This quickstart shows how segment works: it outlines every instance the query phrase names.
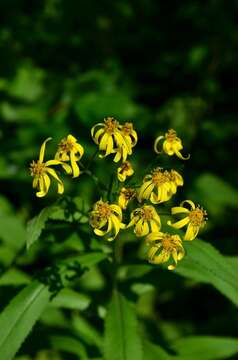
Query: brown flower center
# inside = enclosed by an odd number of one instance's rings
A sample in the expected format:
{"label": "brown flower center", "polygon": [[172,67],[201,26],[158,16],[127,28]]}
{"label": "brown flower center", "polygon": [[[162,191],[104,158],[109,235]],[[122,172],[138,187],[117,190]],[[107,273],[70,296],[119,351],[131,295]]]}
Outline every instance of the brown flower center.
{"label": "brown flower center", "polygon": [[68,152],[72,151],[74,147],[74,143],[73,142],[66,139],[62,139],[58,146],[59,146],[59,148],[61,151]]}
{"label": "brown flower center", "polygon": [[30,165],[30,172],[31,176],[40,176],[44,173],[46,168],[45,164],[40,162],[38,159],[38,161],[34,161],[34,159]]}
{"label": "brown flower center", "polygon": [[135,190],[131,188],[127,188],[127,189],[122,190],[122,194],[123,194],[126,200],[128,200],[132,199],[135,195],[136,194]]}
{"label": "brown flower center", "polygon": [[162,245],[165,250],[171,251],[174,247],[174,242],[172,236],[168,234],[167,234],[163,237],[162,241]]}
{"label": "brown flower center", "polygon": [[98,215],[102,218],[108,218],[111,214],[111,209],[109,204],[101,202],[101,203],[97,205],[97,209]]}
{"label": "brown flower center", "polygon": [[156,168],[152,173],[152,181],[155,185],[159,186],[169,181],[169,177],[170,175],[168,171],[162,171],[162,169],[160,168]]}
{"label": "brown flower center", "polygon": [[165,135],[167,141],[172,142],[176,139],[177,135],[176,131],[172,129],[169,129],[167,133]]}
{"label": "brown flower center", "polygon": [[131,169],[132,168],[131,165],[129,161],[127,161],[123,163],[121,167],[120,173],[123,173]]}
{"label": "brown flower center", "polygon": [[193,226],[200,226],[204,224],[206,220],[206,215],[207,215],[206,211],[201,208],[197,207],[197,208],[191,211],[190,210],[189,217],[190,221]]}
{"label": "brown flower center", "polygon": [[152,220],[154,216],[153,213],[152,209],[151,208],[147,208],[145,206],[142,210],[142,215],[141,213],[143,220],[148,221]]}
{"label": "brown flower center", "polygon": [[104,120],[105,124],[105,132],[107,132],[109,134],[113,134],[116,129],[117,129],[119,125],[118,120],[117,122],[114,118],[110,117],[109,117]]}

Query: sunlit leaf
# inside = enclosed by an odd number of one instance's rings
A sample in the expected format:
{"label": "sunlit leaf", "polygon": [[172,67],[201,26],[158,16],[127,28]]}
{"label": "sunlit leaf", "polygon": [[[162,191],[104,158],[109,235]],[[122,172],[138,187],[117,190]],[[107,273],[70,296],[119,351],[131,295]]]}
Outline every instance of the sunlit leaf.
{"label": "sunlit leaf", "polygon": [[232,266],[230,261],[216,250],[212,245],[197,239],[190,243],[185,243],[186,251],[186,255],[185,257],[178,266],[175,271],[179,274],[198,281],[211,284],[227,297],[235,304],[238,305],[238,274],[235,268]]}

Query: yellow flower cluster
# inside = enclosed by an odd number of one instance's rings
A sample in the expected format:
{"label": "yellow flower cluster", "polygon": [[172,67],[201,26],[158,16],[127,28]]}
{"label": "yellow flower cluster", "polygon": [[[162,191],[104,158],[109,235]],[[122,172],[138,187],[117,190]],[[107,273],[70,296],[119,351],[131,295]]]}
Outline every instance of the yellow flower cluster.
{"label": "yellow flower cluster", "polygon": [[37,188],[36,197],[44,197],[48,193],[50,186],[51,182],[51,178],[53,178],[57,181],[58,191],[57,189],[58,194],[62,194],[64,191],[64,185],[62,181],[55,170],[51,166],[60,165],[65,170],[67,174],[72,174],[74,178],[80,176],[80,170],[77,162],[81,159],[84,153],[83,147],[78,143],[76,138],[72,135],[68,135],[67,138],[62,139],[58,145],[58,148],[54,157],[54,159],[44,162],[46,143],[53,138],[47,138],[43,143],[40,149],[39,159],[35,162],[34,159],[30,165],[30,173],[33,178],[33,188]]}
{"label": "yellow flower cluster", "polygon": [[[182,217],[175,222],[167,221],[167,225],[176,229],[186,228],[184,236],[161,231],[162,225],[160,208],[156,208],[171,199],[184,182],[183,178],[179,172],[174,169],[164,169],[158,166],[144,176],[141,184],[132,186],[118,185],[125,182],[127,178],[133,175],[134,171],[130,162],[127,158],[132,155],[132,151],[137,142],[138,138],[132,123],[128,122],[121,124],[115,119],[111,117],[106,117],[103,123],[96,124],[91,131],[92,138],[99,148],[101,159],[112,154],[114,156],[113,161],[117,163],[121,161],[120,165],[117,169],[117,191],[113,192],[113,181],[107,190],[107,200],[101,199],[95,203],[89,215],[89,222],[97,236],[107,236],[108,241],[114,240],[122,229],[132,228],[136,237],[145,237],[145,244],[148,248],[147,255],[149,262],[155,264],[168,263],[168,270],[174,269],[179,261],[184,257],[185,253],[182,242],[194,240],[207,220],[207,213],[200,206],[196,206],[191,200],[184,200],[180,205],[171,208],[171,215]],[[53,166],[58,166],[74,178],[80,175],[79,161],[84,153],[84,149],[74,136],[70,134],[59,142],[57,150],[53,159],[46,161],[44,160],[46,145],[51,138],[47,138],[43,143],[40,149],[39,159],[31,162],[30,171],[33,181],[33,188],[37,188],[36,197],[43,197],[48,193],[52,177],[57,182],[58,194],[64,193],[64,184]],[[159,144],[163,139],[162,150],[169,156],[175,155],[184,161],[190,157],[184,157],[180,152],[183,148],[182,141],[172,128],[163,136],[159,136],[155,141],[154,146],[155,153],[160,154]],[[136,207],[132,207],[127,225],[123,223],[123,211],[127,211],[128,207],[137,202]],[[112,204],[108,199],[113,199]]]}
{"label": "yellow flower cluster", "polygon": [[131,122],[127,122],[121,125],[117,120],[112,117],[108,117],[104,119],[104,123],[99,123],[94,126],[91,130],[91,135],[94,141],[98,145],[100,153],[99,157],[103,158],[111,154],[115,155],[113,161],[117,163],[117,162],[122,161],[122,163],[118,169],[117,175],[120,182],[124,182],[128,176],[133,175],[134,171],[131,164],[127,159],[128,156],[132,154],[132,149],[137,143],[138,139],[136,131],[135,131]]}
{"label": "yellow flower cluster", "polygon": [[[90,223],[94,230],[95,234],[102,236],[112,232],[115,234],[107,239],[112,241],[118,234],[121,229],[127,229],[133,227],[136,237],[145,237],[145,243],[148,248],[147,256],[149,262],[155,264],[168,263],[168,269],[173,270],[179,261],[184,257],[185,253],[183,246],[183,240],[193,240],[197,235],[200,228],[206,223],[206,211],[196,205],[190,200],[183,201],[180,206],[172,207],[171,212],[172,215],[183,214],[186,216],[174,223],[170,221],[166,222],[170,226],[177,229],[187,226],[186,232],[183,238],[177,234],[171,234],[167,232],[161,232],[161,216],[154,205],[162,204],[170,200],[177,191],[178,187],[183,186],[184,182],[182,176],[175,169],[165,170],[159,166],[144,176],[143,181],[137,191],[135,188],[124,186],[120,189],[117,204],[109,204],[101,200],[96,203],[93,210],[90,215]],[[124,182],[127,176],[131,176],[134,172],[129,161],[126,159],[137,140],[137,136],[133,129],[132,125],[125,124],[127,130],[122,136],[122,128],[117,121],[112,118],[107,118],[104,122],[96,125],[92,130],[92,135],[100,150],[104,152],[103,157],[115,153],[114,162],[122,158],[123,162],[117,171],[119,181]],[[154,146],[155,152],[159,154],[158,145],[163,138],[164,140],[162,148],[164,152],[170,156],[175,155],[184,160],[188,160],[181,153],[183,146],[175,131],[171,129],[163,136],[159,136],[156,140]],[[126,210],[129,203],[133,199],[137,199],[139,206],[130,212],[130,222],[126,225],[122,223],[122,210]],[[95,131],[98,126],[99,130]]]}

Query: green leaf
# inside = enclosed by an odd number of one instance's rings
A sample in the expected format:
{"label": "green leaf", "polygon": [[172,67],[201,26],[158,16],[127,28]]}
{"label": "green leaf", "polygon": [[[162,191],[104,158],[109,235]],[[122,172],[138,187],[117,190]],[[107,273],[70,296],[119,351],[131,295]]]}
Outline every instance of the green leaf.
{"label": "green leaf", "polygon": [[51,305],[55,307],[60,307],[70,309],[80,310],[82,311],[86,309],[90,304],[90,299],[87,295],[78,293],[75,291],[71,289],[64,289],[52,300]]}
{"label": "green leaf", "polygon": [[192,336],[176,340],[171,346],[179,354],[176,356],[176,360],[215,360],[222,359],[236,355],[238,352],[238,340],[236,339],[223,337],[203,336]]}
{"label": "green leaf", "polygon": [[12,248],[17,251],[18,250],[23,246],[26,240],[26,232],[24,227],[21,221],[16,216],[8,215],[1,215],[0,218],[0,239],[4,241],[10,248]]}
{"label": "green leaf", "polygon": [[95,327],[90,324],[87,320],[82,317],[78,316],[80,315],[75,315],[73,318],[72,324],[75,331],[87,344],[97,346],[100,350],[102,347],[102,338],[100,334],[96,329]]}
{"label": "green leaf", "polygon": [[86,351],[83,345],[78,340],[68,336],[52,336],[50,340],[51,343],[53,348],[69,353],[73,354],[78,356],[79,359],[84,360],[88,360],[87,352]]}
{"label": "green leaf", "polygon": [[225,206],[238,207],[238,191],[229,184],[222,179],[213,174],[205,173],[200,176],[196,181],[194,185],[195,191],[192,198],[199,200],[199,203],[203,204],[209,212],[215,215],[218,214],[223,213]]}
{"label": "green leaf", "polygon": [[25,288],[13,299],[0,315],[0,348],[1,358],[5,360],[12,360],[22,343],[40,316],[43,310],[49,302],[50,294],[46,286],[38,282],[34,282]]}
{"label": "green leaf", "polygon": [[148,341],[144,341],[143,344],[144,355],[143,360],[170,360],[174,359],[177,360],[177,357],[172,356],[166,353],[167,352],[158,345],[156,345]]}
{"label": "green leaf", "polygon": [[107,313],[105,325],[105,337],[104,352],[105,360],[129,360],[134,359],[141,360],[143,359],[142,352],[142,346],[140,338],[138,334],[138,326],[135,311],[131,304],[116,290],[114,290],[111,302],[109,305],[108,313]]}
{"label": "green leaf", "polygon": [[84,254],[70,257],[61,262],[63,263],[61,264],[67,264],[67,265],[71,264],[78,263],[83,266],[89,267],[95,265],[101,261],[107,258],[107,255],[101,252],[91,252],[93,253]]}
{"label": "green leaf", "polygon": [[27,247],[28,250],[39,238],[42,232],[45,227],[46,223],[50,216],[51,215],[59,209],[58,206],[53,205],[45,208],[35,217],[28,222],[27,227],[27,237],[26,241]]}
{"label": "green leaf", "polygon": [[0,281],[0,285],[13,285],[15,286],[20,285],[27,284],[30,282],[30,278],[27,274],[20,270],[16,268],[11,268],[13,269],[10,269],[5,273],[1,276]]}
{"label": "green leaf", "polygon": [[186,255],[182,262],[178,266],[175,271],[179,274],[197,281],[211,284],[235,304],[238,305],[238,274],[232,266],[230,261],[211,245],[200,240],[196,239],[191,243],[185,243]]}

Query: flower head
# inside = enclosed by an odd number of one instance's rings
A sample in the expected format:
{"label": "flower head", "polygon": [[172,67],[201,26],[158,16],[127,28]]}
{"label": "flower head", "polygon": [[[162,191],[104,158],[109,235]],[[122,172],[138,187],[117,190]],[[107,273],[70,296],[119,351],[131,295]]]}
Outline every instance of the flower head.
{"label": "flower head", "polygon": [[122,157],[124,163],[127,158],[127,156],[132,154],[132,149],[136,144],[138,140],[137,134],[133,127],[133,124],[129,122],[124,123],[126,124],[120,125],[120,130],[124,140],[124,142],[121,147],[118,148],[114,160],[116,162],[120,161]]}
{"label": "flower head", "polygon": [[132,154],[132,147],[136,145],[137,139],[137,134],[133,127],[132,123],[125,123],[124,125],[120,125],[119,122],[112,117],[108,117],[104,119],[104,123],[99,123],[94,126],[91,130],[91,134],[94,141],[99,146],[99,150],[103,152],[98,156],[105,157],[111,154],[115,154],[114,158],[114,162],[117,162],[121,160],[125,163],[127,156]]}
{"label": "flower head", "polygon": [[55,159],[65,162],[66,161],[70,161],[71,166],[67,166],[69,165],[64,163],[62,165],[64,169],[65,169],[67,173],[72,173],[74,178],[79,176],[80,175],[80,171],[79,167],[77,163],[82,157],[84,153],[84,149],[78,142],[77,144],[77,139],[73,136],[68,134],[67,138],[62,139],[58,145],[58,149],[55,156]]}
{"label": "flower head", "polygon": [[[198,205],[197,207],[191,200],[185,200],[177,207],[173,207],[171,210],[172,215],[177,214],[185,214],[186,216],[182,219],[172,224],[170,220],[167,224],[177,229],[179,229],[187,225],[187,229],[184,238],[184,240],[194,240],[198,233],[200,228],[204,226],[207,219],[207,212],[202,208]],[[187,208],[182,205],[187,204],[188,204],[190,208],[190,209]]]}
{"label": "flower head", "polygon": [[118,205],[124,210],[125,210],[130,200],[132,200],[136,195],[136,191],[134,189],[130,188],[123,187],[120,192],[118,200]]}
{"label": "flower head", "polygon": [[117,176],[119,181],[123,182],[125,181],[127,177],[132,176],[134,173],[134,171],[130,162],[128,161],[126,161],[121,164],[121,165],[117,170]]}
{"label": "flower head", "polygon": [[180,151],[181,150],[183,149],[182,141],[181,140],[177,135],[176,131],[172,129],[171,129],[164,135],[166,136],[160,136],[156,138],[154,145],[154,149],[157,154],[161,153],[158,148],[159,142],[164,139],[162,147],[164,152],[170,156],[174,155],[174,154],[178,157],[183,160],[187,160],[190,158],[190,154],[186,157],[183,156]]}
{"label": "flower head", "polygon": [[141,207],[134,210],[131,214],[131,220],[127,227],[130,228],[128,227],[134,226],[134,232],[138,237],[145,236],[151,231],[152,232],[157,232],[159,231],[161,227],[161,223],[160,218],[156,211],[154,207],[150,205],[145,205]]}
{"label": "flower head", "polygon": [[177,190],[177,187],[183,185],[183,181],[182,177],[179,173],[174,170],[168,171],[161,168],[156,168],[150,174],[145,176],[143,183],[139,190],[138,195],[138,199],[140,203],[144,199],[149,200],[154,204],[162,203],[163,202],[168,201]]}
{"label": "flower head", "polygon": [[120,127],[119,122],[112,117],[108,117],[104,119],[104,123],[99,123],[94,126],[91,130],[91,134],[94,141],[98,146],[99,144],[99,150],[105,153],[100,155],[101,157],[105,157],[113,153],[117,152],[117,149],[122,147],[123,143],[124,145],[124,140],[120,130]]}
{"label": "flower head", "polygon": [[153,264],[159,264],[168,262],[171,256],[175,264],[168,265],[168,269],[171,270],[175,269],[177,262],[183,258],[185,253],[182,243],[182,241],[179,235],[172,235],[167,233],[157,232],[153,232],[146,237],[146,243],[149,247],[148,254],[147,252],[149,262]]}
{"label": "flower head", "polygon": [[64,192],[64,187],[63,183],[59,177],[58,176],[54,169],[51,168],[52,165],[62,165],[62,162],[58,160],[49,160],[45,162],[44,163],[44,158],[46,143],[52,138],[47,138],[43,143],[40,149],[39,159],[35,162],[34,159],[30,165],[30,173],[33,178],[33,188],[36,188],[38,190],[36,194],[37,197],[44,197],[48,192],[51,182],[50,176],[51,177],[52,177],[57,181],[58,187],[58,193],[61,194]]}
{"label": "flower head", "polygon": [[110,241],[114,240],[118,234],[121,228],[124,228],[124,224],[122,224],[122,211],[119,205],[113,204],[108,204],[108,202],[104,202],[100,200],[95,203],[95,204],[90,214],[90,221],[89,219],[90,224],[94,229],[94,233],[99,236],[103,236],[109,233],[115,233],[106,240]]}

